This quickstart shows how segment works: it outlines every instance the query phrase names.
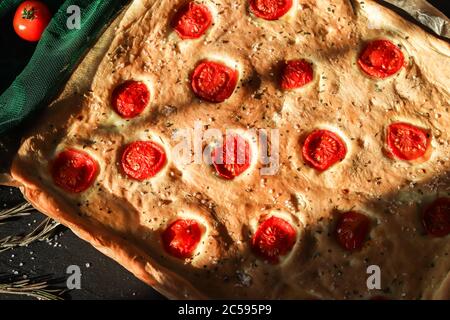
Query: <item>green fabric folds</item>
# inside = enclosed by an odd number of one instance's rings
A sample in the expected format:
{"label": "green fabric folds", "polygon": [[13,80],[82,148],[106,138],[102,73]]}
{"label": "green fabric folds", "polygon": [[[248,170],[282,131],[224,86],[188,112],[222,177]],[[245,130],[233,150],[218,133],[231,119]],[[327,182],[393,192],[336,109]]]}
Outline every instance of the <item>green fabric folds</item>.
{"label": "green fabric folds", "polygon": [[[0,96],[0,134],[18,125],[29,115],[40,108],[45,106],[67,80],[80,60],[86,52],[94,43],[100,34],[127,1],[121,0],[67,0],[62,3],[54,15],[37,46],[32,57],[26,66],[13,82]],[[81,29],[74,29],[70,30],[67,26],[67,19],[72,15],[67,12],[67,8],[72,5],[76,5],[80,8],[81,16]],[[1,0],[0,5],[0,19],[13,16],[17,6],[24,0]],[[61,1],[42,1],[55,8],[55,2],[61,3]],[[0,70],[0,76],[2,76],[2,70]]]}

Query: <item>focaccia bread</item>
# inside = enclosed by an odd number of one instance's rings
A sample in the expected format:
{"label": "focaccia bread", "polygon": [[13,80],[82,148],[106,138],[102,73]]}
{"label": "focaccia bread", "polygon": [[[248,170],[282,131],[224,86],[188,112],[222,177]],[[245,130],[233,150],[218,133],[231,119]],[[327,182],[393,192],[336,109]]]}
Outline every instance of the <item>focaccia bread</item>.
{"label": "focaccia bread", "polygon": [[[450,45],[434,37],[375,2],[338,0],[160,1],[144,0],[132,2],[83,102],[50,108],[26,137],[14,161],[11,174],[21,184],[24,195],[38,209],[61,222],[169,298],[367,299],[380,296],[391,299],[446,299],[450,297],[450,238],[449,115]],[[179,133],[193,132],[199,125],[203,129],[231,130],[223,142],[234,142],[223,147],[216,141],[202,143],[200,151],[210,150],[210,161],[181,161]],[[250,134],[263,128],[268,133],[270,156],[277,171],[261,170],[270,165],[261,161],[260,154],[266,152],[261,140]],[[369,276],[379,273],[382,287],[373,290]],[[223,165],[220,155],[226,155]]]}

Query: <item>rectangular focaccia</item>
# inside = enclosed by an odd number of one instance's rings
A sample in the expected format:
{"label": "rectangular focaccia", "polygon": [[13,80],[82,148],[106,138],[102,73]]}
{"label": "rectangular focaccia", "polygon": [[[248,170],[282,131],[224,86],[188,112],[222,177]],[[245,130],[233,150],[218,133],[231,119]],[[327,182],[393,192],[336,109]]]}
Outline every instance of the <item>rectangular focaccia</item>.
{"label": "rectangular focaccia", "polygon": [[[450,297],[450,233],[449,122],[450,46],[373,1],[322,0],[238,1],[219,0],[177,1],[132,1],[110,47],[97,69],[92,86],[81,103],[66,102],[49,108],[26,137],[13,163],[12,176],[21,184],[24,195],[39,210],[66,225],[78,235],[169,298],[362,299],[381,297],[392,299],[441,299]],[[224,141],[241,142],[222,147],[212,143],[211,163],[179,160],[175,135],[183,130],[193,130],[199,122],[203,129],[232,130]],[[278,167],[274,174],[264,174],[260,155],[264,147],[248,133],[260,129],[276,133],[269,142],[277,145]],[[223,164],[218,160],[218,155],[231,155]]]}

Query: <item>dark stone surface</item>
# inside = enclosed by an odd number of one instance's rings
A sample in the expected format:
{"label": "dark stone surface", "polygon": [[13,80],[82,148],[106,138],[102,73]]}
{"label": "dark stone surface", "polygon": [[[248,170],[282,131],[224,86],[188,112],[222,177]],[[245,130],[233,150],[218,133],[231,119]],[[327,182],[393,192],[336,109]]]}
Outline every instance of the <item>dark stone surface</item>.
{"label": "dark stone surface", "polygon": [[450,17],[450,2],[449,2],[446,0],[428,0],[428,2],[432,4],[434,7],[438,9],[448,17]]}
{"label": "dark stone surface", "polygon": [[[90,245],[77,237],[68,229],[61,227],[50,242],[36,242],[26,247],[20,247],[0,253],[0,275],[26,274],[30,277],[50,275],[54,278],[63,278],[67,276],[66,272],[68,265],[78,265],[81,270],[81,290],[73,290],[68,293],[67,298],[74,299],[162,299],[162,297],[150,287],[143,283],[114,261],[100,253]],[[0,238],[13,234],[18,234],[32,230],[45,217],[39,212],[34,214],[0,225]],[[16,188],[0,187],[0,208],[9,207],[23,201],[20,193]],[[0,295],[0,299],[16,299],[25,297],[9,295]],[[59,286],[66,285],[63,280]]]}

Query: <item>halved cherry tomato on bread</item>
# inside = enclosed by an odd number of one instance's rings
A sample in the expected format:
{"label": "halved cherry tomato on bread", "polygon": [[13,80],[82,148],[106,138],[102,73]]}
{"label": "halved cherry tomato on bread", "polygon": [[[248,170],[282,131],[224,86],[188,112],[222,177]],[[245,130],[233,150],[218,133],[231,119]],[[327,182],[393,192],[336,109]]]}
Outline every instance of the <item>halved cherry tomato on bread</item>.
{"label": "halved cherry tomato on bread", "polygon": [[63,189],[69,192],[78,193],[85,191],[92,185],[98,172],[98,166],[95,160],[92,159],[87,153],[73,149],[68,149],[58,154],[51,165],[51,172],[54,183]]}
{"label": "halved cherry tomato on bread", "polygon": [[361,249],[368,235],[370,227],[370,219],[365,215],[355,211],[350,211],[342,214],[339,218],[337,223],[335,232],[337,241],[341,247],[348,251],[355,251]]}
{"label": "halved cherry tomato on bread", "polygon": [[267,20],[276,20],[284,15],[291,9],[293,2],[292,0],[249,0],[250,9],[254,15],[260,18]]}
{"label": "halved cherry tomato on bread", "polygon": [[192,1],[187,3],[178,10],[172,21],[172,26],[179,36],[183,39],[195,39],[201,37],[206,31],[210,26],[212,22],[212,16],[207,6],[202,4]]}
{"label": "halved cherry tomato on bread", "polygon": [[162,242],[165,249],[172,256],[182,259],[191,258],[201,239],[203,231],[199,223],[192,219],[178,219],[169,225],[162,234]]}
{"label": "halved cherry tomato on bread", "polygon": [[426,230],[428,234],[437,237],[442,237],[446,236],[450,234],[450,198],[443,197],[437,199],[430,205],[426,208],[423,214],[423,223]]}
{"label": "halved cherry tomato on bread", "polygon": [[45,29],[49,23],[51,19],[51,14],[47,6],[43,3],[39,1],[25,1],[20,4],[15,13],[13,24],[15,32],[22,38],[28,41],[33,42],[39,41]]}
{"label": "halved cherry tomato on bread", "polygon": [[127,81],[115,88],[112,95],[112,103],[115,110],[120,116],[127,119],[135,117],[142,113],[145,108],[148,104],[150,97],[150,93],[147,87],[144,83],[136,81]]}
{"label": "halved cherry tomato on bread", "polygon": [[359,57],[358,64],[363,71],[370,76],[377,78],[385,78],[398,72],[404,64],[404,56],[401,50],[393,43],[387,40],[375,40],[366,45]]}
{"label": "halved cherry tomato on bread", "polygon": [[400,123],[394,123],[388,126],[387,131],[387,144],[391,153],[396,157],[403,160],[415,160],[424,156],[430,145],[430,134],[425,130],[407,123],[398,122]]}
{"label": "halved cherry tomato on bread", "polygon": [[222,146],[215,148],[212,153],[212,161],[215,169],[219,176],[226,179],[233,179],[241,174],[249,168],[251,161],[250,143],[240,135],[234,134],[228,134]]}
{"label": "halved cherry tomato on bread", "polygon": [[290,223],[283,219],[278,217],[272,216],[261,223],[254,235],[252,239],[252,249],[255,254],[265,260],[273,264],[279,263],[280,257],[287,255],[292,249],[296,241],[297,233],[294,227]]}
{"label": "halved cherry tomato on bread", "polygon": [[311,64],[302,58],[301,60],[291,60],[286,62],[283,68],[281,78],[281,88],[284,90],[299,88],[303,86],[312,81],[313,77],[313,70]]}
{"label": "halved cherry tomato on bread", "polygon": [[125,149],[122,155],[121,164],[123,170],[130,178],[141,181],[154,176],[161,170],[166,162],[166,154],[164,148],[152,141],[136,141],[129,144]]}
{"label": "halved cherry tomato on bread", "polygon": [[302,153],[305,160],[309,165],[318,170],[323,171],[327,169],[335,163],[344,159],[347,151],[346,146],[342,139],[336,134],[328,130],[318,129],[309,134],[305,140],[302,150]]}
{"label": "halved cherry tomato on bread", "polygon": [[195,69],[192,75],[191,82],[192,89],[197,96],[209,102],[222,102],[230,97],[236,86],[238,78],[238,71],[227,66],[221,63],[210,61],[201,61]]}

